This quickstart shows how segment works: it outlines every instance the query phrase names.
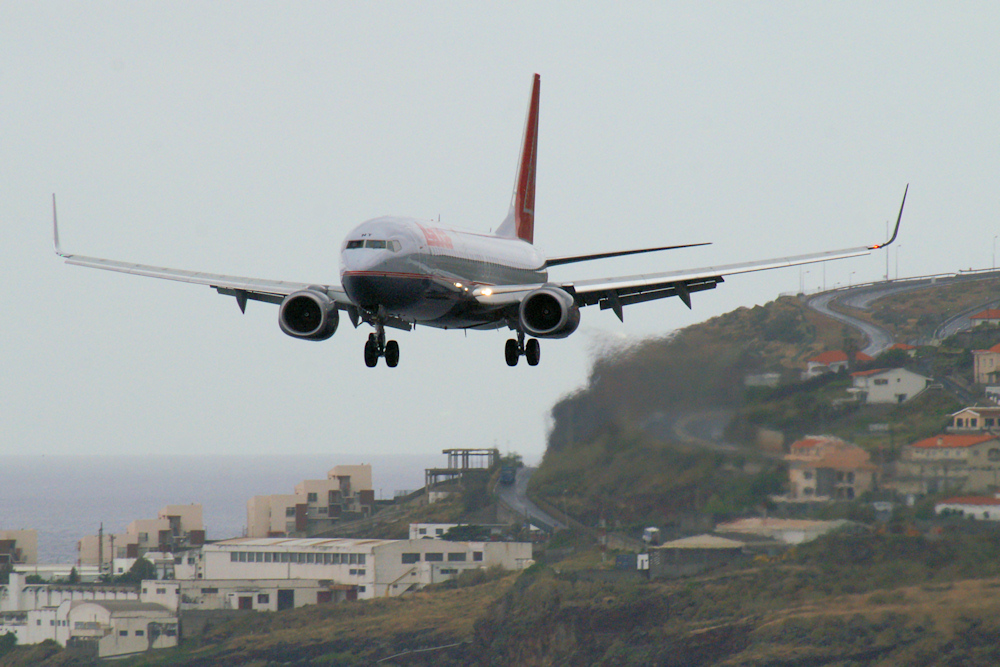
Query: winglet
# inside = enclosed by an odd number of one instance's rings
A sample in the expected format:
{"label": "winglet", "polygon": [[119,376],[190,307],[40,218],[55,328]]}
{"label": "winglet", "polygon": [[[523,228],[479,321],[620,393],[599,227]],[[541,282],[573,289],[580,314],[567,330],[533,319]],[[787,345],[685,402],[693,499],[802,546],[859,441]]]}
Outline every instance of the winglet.
{"label": "winglet", "polygon": [[56,200],[56,196],[54,192],[52,196],[53,212],[53,239],[55,252],[58,256],[65,257],[67,256],[61,249],[57,223]]}
{"label": "winglet", "polygon": [[867,249],[872,250],[886,247],[895,241],[898,234],[902,215],[909,184],[907,184],[905,189],[904,194],[894,230],[894,231],[890,239],[884,243],[871,246]]}
{"label": "winglet", "polygon": [[519,238],[529,243],[533,242],[534,211],[540,86],[540,75],[536,73],[533,80],[533,85],[525,127],[518,169],[510,208],[507,217],[497,230],[496,235]]}

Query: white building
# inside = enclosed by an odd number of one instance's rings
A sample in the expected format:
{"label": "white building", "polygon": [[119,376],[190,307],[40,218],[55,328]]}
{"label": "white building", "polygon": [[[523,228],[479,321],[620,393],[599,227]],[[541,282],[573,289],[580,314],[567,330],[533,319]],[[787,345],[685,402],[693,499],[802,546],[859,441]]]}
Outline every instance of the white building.
{"label": "white building", "polygon": [[1000,497],[994,496],[962,496],[949,498],[935,504],[935,513],[940,516],[945,515],[962,516],[970,519],[992,521],[1000,521]]}
{"label": "white building", "polygon": [[458,526],[460,524],[448,523],[417,523],[409,525],[409,540],[424,539],[439,539],[451,529]]}
{"label": "white building", "polygon": [[249,581],[303,579],[329,582],[338,599],[350,600],[394,596],[453,578],[465,570],[497,566],[510,570],[520,570],[531,564],[532,548],[530,543],[498,542],[454,542],[439,540],[422,540],[241,538],[205,545],[202,549],[200,569],[203,580],[240,580]]}
{"label": "white building", "polygon": [[905,402],[912,399],[923,391],[931,381],[931,379],[903,368],[893,368],[891,369],[877,369],[852,373],[853,387],[848,390],[856,395],[859,402],[875,404],[896,404]]}
{"label": "white building", "polygon": [[[68,586],[44,584],[25,584],[23,574],[11,574],[9,585],[0,586],[0,634],[13,633],[20,644],[34,644],[51,639],[63,646],[74,642],[90,656],[96,658],[117,656],[176,645],[178,636],[176,605],[178,584],[174,582],[143,582],[142,591],[149,591],[149,595],[141,595],[135,587],[113,586]],[[157,602],[175,600],[173,608]]]}

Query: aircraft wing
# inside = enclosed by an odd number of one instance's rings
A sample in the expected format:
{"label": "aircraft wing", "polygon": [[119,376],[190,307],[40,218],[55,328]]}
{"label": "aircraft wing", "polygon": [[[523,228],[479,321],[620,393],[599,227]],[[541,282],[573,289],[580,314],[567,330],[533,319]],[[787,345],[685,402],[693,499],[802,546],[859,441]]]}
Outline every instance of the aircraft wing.
{"label": "aircraft wing", "polygon": [[[907,184],[893,234],[890,239],[881,244],[741,263],[684,270],[568,282],[555,285],[574,296],[577,306],[599,305],[601,309],[612,309],[619,318],[623,319],[622,306],[676,296],[691,308],[691,293],[714,288],[724,281],[724,276],[828,261],[866,255],[875,250],[887,246],[896,240],[908,188]],[[517,304],[542,284],[530,285],[507,285],[478,287],[472,295],[482,304],[503,307]]]}
{"label": "aircraft wing", "polygon": [[[557,283],[559,287],[574,295],[579,306],[600,305],[601,309],[613,309],[620,318],[622,306],[663,298],[678,296],[690,307],[690,293],[715,288],[728,275],[780,268],[866,255],[874,248],[863,246],[854,248],[734,264],[665,272]],[[474,296],[480,303],[499,306],[517,303],[542,284],[479,287],[475,291]]]}
{"label": "aircraft wing", "polygon": [[354,306],[340,285],[319,285],[312,283],[300,283],[215,274],[132,263],[65,253],[60,246],[54,207],[53,226],[54,251],[69,264],[150,277],[210,286],[222,294],[235,297],[241,310],[245,310],[247,300],[255,300],[280,304],[284,297],[300,290],[320,288],[343,309],[353,309]]}

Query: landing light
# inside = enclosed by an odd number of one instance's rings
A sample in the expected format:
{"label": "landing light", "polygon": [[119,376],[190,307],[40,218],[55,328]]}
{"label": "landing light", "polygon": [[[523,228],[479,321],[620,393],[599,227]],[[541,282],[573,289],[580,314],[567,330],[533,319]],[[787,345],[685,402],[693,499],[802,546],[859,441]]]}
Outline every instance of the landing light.
{"label": "landing light", "polygon": [[463,284],[459,282],[456,282],[454,283],[455,287],[461,289],[463,286]]}
{"label": "landing light", "polygon": [[488,288],[484,288],[481,292],[483,296],[491,296],[493,293],[492,289]]}

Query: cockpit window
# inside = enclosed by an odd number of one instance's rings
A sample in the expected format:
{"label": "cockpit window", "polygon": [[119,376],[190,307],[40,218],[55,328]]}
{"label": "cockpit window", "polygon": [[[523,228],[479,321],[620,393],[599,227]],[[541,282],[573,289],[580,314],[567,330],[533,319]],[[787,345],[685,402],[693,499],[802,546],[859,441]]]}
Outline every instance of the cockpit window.
{"label": "cockpit window", "polygon": [[370,239],[365,242],[365,248],[378,249],[386,249],[386,240],[376,240]]}
{"label": "cockpit window", "polygon": [[401,245],[400,241],[396,240],[388,241],[389,249],[393,252],[399,252],[401,249]]}
{"label": "cockpit window", "polygon": [[349,240],[346,245],[346,249],[353,249],[362,248],[364,245],[364,240]]}

